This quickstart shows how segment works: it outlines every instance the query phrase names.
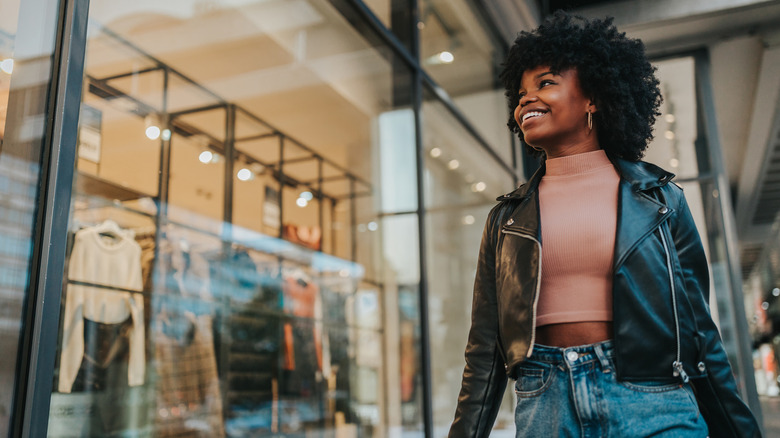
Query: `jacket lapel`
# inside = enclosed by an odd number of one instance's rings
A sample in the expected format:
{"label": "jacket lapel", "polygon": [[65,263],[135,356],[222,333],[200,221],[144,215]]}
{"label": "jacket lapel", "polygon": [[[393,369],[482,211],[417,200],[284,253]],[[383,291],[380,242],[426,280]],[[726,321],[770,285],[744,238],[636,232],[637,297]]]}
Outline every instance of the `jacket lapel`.
{"label": "jacket lapel", "polygon": [[650,194],[651,190],[666,184],[675,176],[653,165],[642,162],[635,163],[618,159],[613,161],[621,177],[618,196],[618,216],[615,246],[614,271],[617,271],[628,255],[638,244],[642,240],[650,234],[673,212],[672,208]]}
{"label": "jacket lapel", "polygon": [[624,261],[626,257],[637,244],[655,230],[667,216],[671,214],[672,209],[657,200],[652,198],[640,190],[634,190],[631,183],[622,179],[619,185],[618,202],[618,216],[615,246],[614,271],[617,271]]}

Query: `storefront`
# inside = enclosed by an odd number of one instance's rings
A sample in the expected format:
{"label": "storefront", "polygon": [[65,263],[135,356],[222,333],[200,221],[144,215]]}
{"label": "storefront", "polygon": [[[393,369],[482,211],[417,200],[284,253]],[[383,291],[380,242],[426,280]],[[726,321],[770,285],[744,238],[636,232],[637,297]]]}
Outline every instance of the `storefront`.
{"label": "storefront", "polygon": [[[512,141],[505,129],[502,91],[494,90],[496,61],[503,49],[468,2],[382,2],[282,0],[248,1],[2,1],[3,173],[4,345],[3,380],[3,426],[17,434],[36,436],[397,436],[431,427],[431,396],[451,398],[462,364],[462,325],[441,333],[435,316],[452,306],[466,316],[474,259],[483,221],[496,195],[511,190],[518,180]],[[432,369],[454,377],[446,386],[431,377]],[[436,271],[456,275],[444,282],[425,278]]]}
{"label": "storefront", "polygon": [[[3,354],[0,363],[0,428],[13,436],[391,437],[446,435],[459,390],[477,250],[484,220],[496,196],[510,191],[523,178],[521,152],[507,131],[503,91],[496,89],[496,72],[505,48],[482,11],[469,0],[136,0],[0,0],[0,280]],[[704,169],[696,105],[694,57],[660,62],[668,102],[656,132],[663,132],[648,159],[679,173],[700,226],[712,242],[723,242],[724,226],[718,217],[717,171]],[[511,388],[496,424],[496,432],[514,436]],[[728,259],[712,258],[714,275],[728,285]]]}

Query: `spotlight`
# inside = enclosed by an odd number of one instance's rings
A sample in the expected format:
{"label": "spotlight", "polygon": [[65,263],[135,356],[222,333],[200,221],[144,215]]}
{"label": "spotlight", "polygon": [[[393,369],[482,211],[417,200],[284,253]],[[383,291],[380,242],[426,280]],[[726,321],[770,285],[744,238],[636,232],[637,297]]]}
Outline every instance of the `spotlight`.
{"label": "spotlight", "polygon": [[674,123],[676,119],[674,114],[667,114],[664,116],[664,120],[668,123]]}
{"label": "spotlight", "polygon": [[453,62],[454,60],[454,56],[451,52],[447,51],[442,51],[442,52],[438,54],[438,59],[443,63],[448,64]]}
{"label": "spotlight", "polygon": [[159,127],[153,125],[148,127],[147,127],[145,131],[146,136],[151,140],[155,140],[160,137],[161,133],[161,131]]}
{"label": "spotlight", "polygon": [[780,288],[774,288],[772,291],[772,295],[776,297],[780,296]]}
{"label": "spotlight", "polygon": [[300,193],[299,197],[306,200],[308,202],[312,200],[313,199],[313,195],[312,193],[308,191],[305,191]]}
{"label": "spotlight", "polygon": [[199,158],[198,158],[200,162],[206,164],[211,162],[214,156],[212,152],[207,150],[200,153]]}
{"label": "spotlight", "polygon": [[475,220],[474,216],[470,215],[467,215],[463,217],[463,224],[468,225],[474,224]]}
{"label": "spotlight", "polygon": [[151,140],[155,140],[159,138],[161,134],[161,130],[157,123],[156,118],[151,115],[147,115],[144,119],[145,127],[145,135]]}
{"label": "spotlight", "polygon": [[430,150],[430,155],[434,158],[440,157],[442,152],[440,148],[436,147]]}
{"label": "spotlight", "polygon": [[455,159],[454,159],[448,162],[448,168],[452,170],[453,170],[457,169],[460,165],[459,161]]}
{"label": "spotlight", "polygon": [[368,231],[375,231],[378,229],[378,225],[376,222],[372,221],[367,224]]}
{"label": "spotlight", "polygon": [[252,179],[253,179],[254,175],[250,169],[246,168],[241,168],[237,173],[237,178],[242,181],[248,181]]}
{"label": "spotlight", "polygon": [[481,192],[485,191],[486,187],[486,184],[483,182],[481,181],[476,183],[471,186],[471,190],[474,192]]}
{"label": "spotlight", "polygon": [[307,206],[308,205],[308,201],[306,199],[302,198],[298,197],[300,198],[297,198],[296,203],[298,206],[302,208]]}
{"label": "spotlight", "polygon": [[675,134],[673,131],[669,130],[668,129],[665,133],[665,138],[669,140],[673,140],[675,138]]}
{"label": "spotlight", "polygon": [[14,61],[12,58],[8,58],[0,62],[0,68],[3,72],[8,74],[12,74],[14,65]]}

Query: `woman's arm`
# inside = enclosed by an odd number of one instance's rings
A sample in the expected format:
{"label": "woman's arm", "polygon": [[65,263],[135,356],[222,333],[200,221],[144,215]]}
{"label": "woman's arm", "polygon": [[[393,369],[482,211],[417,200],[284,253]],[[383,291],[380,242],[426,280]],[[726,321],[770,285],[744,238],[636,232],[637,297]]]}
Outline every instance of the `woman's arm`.
{"label": "woman's arm", "polygon": [[483,233],[478,262],[474,288],[472,310],[472,322],[465,353],[466,365],[464,369],[460,394],[454,420],[449,433],[449,438],[483,438],[489,436],[496,418],[507,382],[504,364],[497,340],[498,334],[498,316],[496,296],[495,265],[495,253],[497,234],[495,229],[496,217],[502,209],[501,204],[491,210]]}
{"label": "woman's arm", "polygon": [[704,343],[702,347],[705,351],[704,361],[707,373],[706,378],[692,380],[699,404],[710,429],[710,437],[760,437],[760,428],[751,412],[738,394],[732,370],[722,344],[718,330],[711,317],[708,304],[709,296],[709,281],[708,266],[703,247],[692,216],[684,196],[680,190],[677,213],[678,221],[673,230],[674,242],[683,273],[687,295],[692,306],[699,330],[704,336]]}

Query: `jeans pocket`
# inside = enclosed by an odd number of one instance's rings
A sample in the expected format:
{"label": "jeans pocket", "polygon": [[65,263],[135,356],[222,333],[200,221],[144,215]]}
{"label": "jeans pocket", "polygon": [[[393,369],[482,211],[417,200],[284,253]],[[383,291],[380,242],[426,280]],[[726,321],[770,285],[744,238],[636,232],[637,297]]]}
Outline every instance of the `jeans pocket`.
{"label": "jeans pocket", "polygon": [[515,385],[515,391],[518,397],[523,398],[528,398],[537,396],[543,393],[549,387],[553,374],[553,369],[552,365],[533,362],[535,363],[524,363],[518,367],[517,374],[517,379]]}
{"label": "jeans pocket", "polygon": [[660,381],[623,381],[618,384],[634,391],[648,393],[657,393],[671,391],[681,389],[682,385],[678,382]]}

